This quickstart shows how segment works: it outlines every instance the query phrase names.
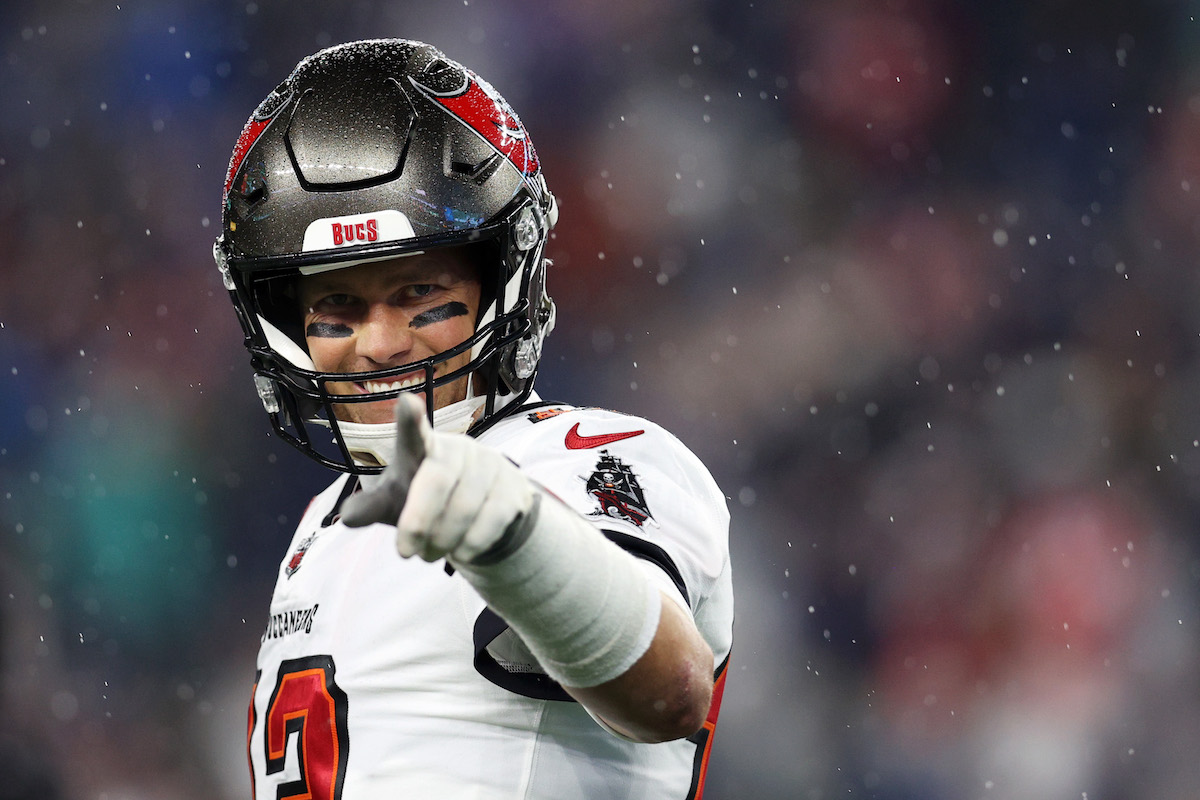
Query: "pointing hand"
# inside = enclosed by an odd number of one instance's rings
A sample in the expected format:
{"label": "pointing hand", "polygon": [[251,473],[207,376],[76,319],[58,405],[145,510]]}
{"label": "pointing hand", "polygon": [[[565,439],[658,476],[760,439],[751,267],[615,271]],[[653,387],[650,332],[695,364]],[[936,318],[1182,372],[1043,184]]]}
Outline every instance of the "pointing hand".
{"label": "pointing hand", "polygon": [[415,396],[401,395],[396,410],[397,434],[396,454],[376,487],[350,497],[343,505],[342,521],[353,528],[376,522],[396,525],[396,549],[405,558],[417,555],[429,562],[445,557],[459,563],[470,563],[505,539],[501,551],[517,545],[527,530],[527,524],[539,493],[532,483],[505,456],[465,435],[434,432],[426,419],[424,408]]}

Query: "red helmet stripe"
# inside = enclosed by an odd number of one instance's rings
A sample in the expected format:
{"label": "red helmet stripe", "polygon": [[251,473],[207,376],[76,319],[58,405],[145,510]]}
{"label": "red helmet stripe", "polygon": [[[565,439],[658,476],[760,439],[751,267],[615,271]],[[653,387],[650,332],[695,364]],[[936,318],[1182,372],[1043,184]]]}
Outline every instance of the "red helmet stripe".
{"label": "red helmet stripe", "polygon": [[539,169],[538,158],[523,126],[506,102],[499,95],[489,92],[473,76],[468,79],[465,91],[455,96],[438,95],[426,89],[429,96],[478,133],[504,155],[525,175],[535,175]]}
{"label": "red helmet stripe", "polygon": [[230,160],[224,186],[224,194],[228,195],[235,175],[249,150],[265,129],[271,120],[267,119],[250,119],[244,128],[236,144]]}

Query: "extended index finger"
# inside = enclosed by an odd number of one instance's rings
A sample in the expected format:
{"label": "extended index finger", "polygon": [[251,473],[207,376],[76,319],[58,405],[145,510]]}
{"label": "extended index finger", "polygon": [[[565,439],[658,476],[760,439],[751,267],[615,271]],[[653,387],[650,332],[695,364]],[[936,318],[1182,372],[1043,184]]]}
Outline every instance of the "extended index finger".
{"label": "extended index finger", "polygon": [[390,470],[397,481],[407,488],[427,453],[426,441],[429,424],[426,418],[424,405],[419,398],[411,394],[406,394],[399,397],[396,406],[396,446],[395,459]]}

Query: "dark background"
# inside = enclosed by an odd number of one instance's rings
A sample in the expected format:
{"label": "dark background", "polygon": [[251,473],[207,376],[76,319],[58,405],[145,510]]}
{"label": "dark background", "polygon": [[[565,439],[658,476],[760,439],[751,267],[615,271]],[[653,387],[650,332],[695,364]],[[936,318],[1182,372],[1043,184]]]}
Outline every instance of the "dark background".
{"label": "dark background", "polygon": [[776,798],[1185,800],[1200,781],[1200,688],[1197,684],[1200,468],[1200,288],[1195,267],[1200,220],[1200,2],[1015,2],[707,0],[240,2],[13,0],[0,6],[0,744],[6,798],[245,798],[244,730],[256,650],[276,567],[305,502],[332,477],[269,436],[230,305],[210,256],[227,158],[249,112],[306,54],[338,41],[391,35],[427,40],[483,75],[514,105],[529,130],[563,214],[550,250],[560,326],[549,341],[539,388],[543,398],[619,408],[662,422],[703,458],[729,496],[738,605],[735,648],[706,799]]}

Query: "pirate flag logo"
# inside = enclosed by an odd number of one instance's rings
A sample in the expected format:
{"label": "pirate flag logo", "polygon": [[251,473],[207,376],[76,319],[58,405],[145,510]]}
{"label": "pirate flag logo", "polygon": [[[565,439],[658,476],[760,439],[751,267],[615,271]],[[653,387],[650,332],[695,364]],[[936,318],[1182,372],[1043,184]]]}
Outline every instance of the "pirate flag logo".
{"label": "pirate flag logo", "polygon": [[619,459],[609,454],[607,450],[601,450],[595,471],[586,481],[586,490],[599,502],[599,508],[591,516],[605,516],[628,521],[641,528],[647,520],[653,520],[646,503],[643,491],[633,471]]}

